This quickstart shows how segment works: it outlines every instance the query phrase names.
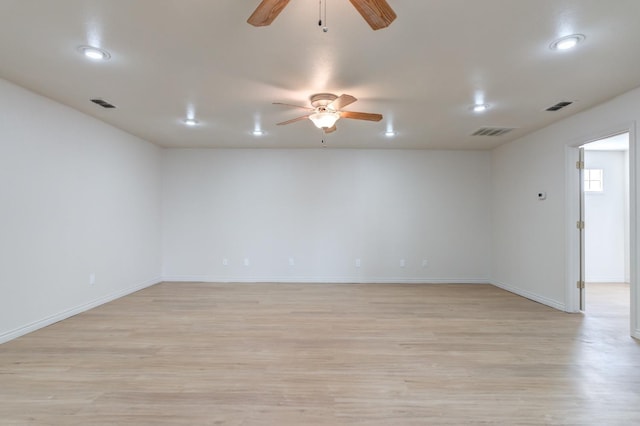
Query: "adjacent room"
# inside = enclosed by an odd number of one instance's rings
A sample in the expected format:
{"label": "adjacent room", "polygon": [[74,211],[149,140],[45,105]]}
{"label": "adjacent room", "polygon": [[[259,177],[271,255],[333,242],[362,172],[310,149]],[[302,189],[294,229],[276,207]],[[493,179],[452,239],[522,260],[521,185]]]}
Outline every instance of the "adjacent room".
{"label": "adjacent room", "polygon": [[425,0],[204,1],[191,0],[0,0],[0,424],[138,424],[320,425],[527,424],[625,425],[640,423],[640,294],[638,290],[640,170],[636,129],[640,114],[639,2],[635,0]]}

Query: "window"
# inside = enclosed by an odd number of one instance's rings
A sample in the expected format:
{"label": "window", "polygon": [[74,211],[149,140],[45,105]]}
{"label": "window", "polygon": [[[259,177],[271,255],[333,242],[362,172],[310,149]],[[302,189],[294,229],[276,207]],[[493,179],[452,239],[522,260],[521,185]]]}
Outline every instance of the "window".
{"label": "window", "polygon": [[603,192],[603,169],[584,169],[584,192]]}

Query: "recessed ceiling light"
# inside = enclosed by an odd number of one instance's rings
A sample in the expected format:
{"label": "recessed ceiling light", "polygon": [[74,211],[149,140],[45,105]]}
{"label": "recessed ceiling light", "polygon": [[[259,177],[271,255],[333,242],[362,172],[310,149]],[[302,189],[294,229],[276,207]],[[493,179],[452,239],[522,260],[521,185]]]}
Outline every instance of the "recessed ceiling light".
{"label": "recessed ceiling light", "polygon": [[487,104],[476,104],[471,107],[471,110],[476,113],[478,113],[485,112],[489,107],[489,105]]}
{"label": "recessed ceiling light", "polygon": [[585,38],[585,36],[581,34],[572,34],[558,39],[551,43],[549,47],[553,50],[566,50],[574,48],[578,43],[582,42]]}
{"label": "recessed ceiling light", "polygon": [[392,137],[396,135],[398,133],[392,130],[385,132],[385,136],[390,137]]}
{"label": "recessed ceiling light", "polygon": [[261,136],[265,134],[265,132],[261,130],[257,129],[255,130],[253,130],[252,133],[254,136]]}
{"label": "recessed ceiling light", "polygon": [[198,124],[198,121],[192,118],[188,118],[184,120],[184,124],[188,126],[194,126]]}
{"label": "recessed ceiling light", "polygon": [[84,55],[84,56],[93,60],[107,60],[111,58],[110,53],[103,49],[91,46],[79,46],[78,51]]}

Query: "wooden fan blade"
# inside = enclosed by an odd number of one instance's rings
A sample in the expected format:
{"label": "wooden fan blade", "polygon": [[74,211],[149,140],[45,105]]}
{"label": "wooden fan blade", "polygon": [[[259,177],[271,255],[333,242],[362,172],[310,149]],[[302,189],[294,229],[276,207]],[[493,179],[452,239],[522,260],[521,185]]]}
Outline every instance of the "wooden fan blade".
{"label": "wooden fan blade", "polygon": [[328,128],[323,128],[324,133],[326,134],[331,133],[337,130],[337,128],[335,124],[332,127]]}
{"label": "wooden fan blade", "polygon": [[279,105],[292,107],[308,110],[314,111],[314,108],[302,106],[290,104],[277,102],[273,102],[274,105]]}
{"label": "wooden fan blade", "polygon": [[277,123],[277,125],[285,125],[290,124],[295,122],[305,120],[303,119],[308,119],[309,115],[304,115],[306,116],[302,116],[291,119],[283,122]]}
{"label": "wooden fan blade", "polygon": [[386,1],[387,0],[349,0],[353,5],[372,28],[374,30],[382,29],[390,25],[396,18],[396,14]]}
{"label": "wooden fan blade", "polygon": [[271,24],[285,7],[286,7],[290,0],[262,0],[262,1],[247,21],[250,24],[257,27],[262,26],[267,26]]}
{"label": "wooden fan blade", "polygon": [[353,103],[358,99],[350,95],[344,94],[343,94],[337,98],[332,102],[327,105],[327,107],[337,111],[342,109],[344,107]]}
{"label": "wooden fan blade", "polygon": [[340,114],[342,118],[346,118],[353,119],[373,121],[378,121],[382,120],[383,116],[381,114],[369,113],[358,112],[346,111],[341,111]]}

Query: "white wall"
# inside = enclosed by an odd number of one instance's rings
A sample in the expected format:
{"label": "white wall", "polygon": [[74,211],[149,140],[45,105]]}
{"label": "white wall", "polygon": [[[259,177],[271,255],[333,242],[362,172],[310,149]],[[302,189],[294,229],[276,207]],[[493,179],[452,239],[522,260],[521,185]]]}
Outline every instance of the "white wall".
{"label": "white wall", "polygon": [[[487,282],[490,257],[490,239],[489,152],[368,150],[165,150],[163,172],[163,252],[164,278],[169,280],[240,281],[289,281],[474,282]],[[361,259],[361,268],[355,266],[355,259]],[[427,268],[422,267],[423,258],[428,261]],[[245,258],[249,258],[249,267],[243,264]],[[400,267],[401,258],[405,260],[405,267]],[[230,264],[222,265],[225,257]]]}
{"label": "white wall", "polygon": [[[565,256],[563,248],[564,234],[564,155],[563,146],[555,147],[543,136],[532,135],[494,149],[492,157],[493,205],[492,211],[493,247],[491,282],[499,286],[560,309],[564,307],[564,288]],[[540,201],[536,195],[540,192],[546,192],[548,199]],[[546,130],[539,133],[545,134],[550,131]]]}
{"label": "white wall", "polygon": [[628,282],[627,268],[625,263],[629,258],[625,231],[629,229],[626,223],[628,219],[627,210],[628,186],[625,179],[625,162],[628,156],[626,151],[597,151],[585,150],[585,169],[602,169],[604,176],[604,192],[585,192],[585,277],[587,282]]}
{"label": "white wall", "polygon": [[[493,252],[491,282],[563,310],[569,298],[565,291],[568,278],[567,240],[577,219],[570,217],[567,207],[567,194],[565,190],[566,146],[576,146],[607,135],[606,132],[630,127],[634,130],[636,121],[640,119],[640,89],[636,89],[594,108],[564,119],[546,128],[499,147],[492,151],[493,225]],[[635,144],[635,131],[631,131],[631,160],[637,169],[637,157],[633,148]],[[632,199],[638,200],[638,178],[632,173]],[[536,191],[547,191],[548,197],[546,201],[538,201],[535,195]],[[633,320],[636,332],[640,337],[640,325],[636,316]],[[638,259],[634,258],[631,263],[632,272],[637,269]],[[637,305],[638,297],[637,291],[633,296]],[[637,211],[636,206],[632,205],[632,212]],[[639,232],[634,228],[631,233]]]}
{"label": "white wall", "polygon": [[[160,280],[160,181],[159,174],[160,150],[152,145],[99,121],[0,79],[0,343]],[[89,285],[89,277],[94,272],[96,280],[94,285]]]}

